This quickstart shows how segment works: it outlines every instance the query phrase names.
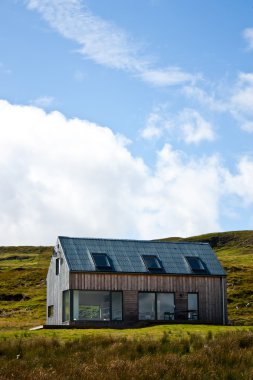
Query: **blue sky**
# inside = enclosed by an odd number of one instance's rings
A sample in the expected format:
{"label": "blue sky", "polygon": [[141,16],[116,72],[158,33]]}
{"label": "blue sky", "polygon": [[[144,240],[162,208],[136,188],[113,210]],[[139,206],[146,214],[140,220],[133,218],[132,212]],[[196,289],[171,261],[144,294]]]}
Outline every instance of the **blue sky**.
{"label": "blue sky", "polygon": [[169,236],[187,236],[210,232],[253,228],[253,75],[252,64],[253,42],[253,1],[181,0],[127,0],[2,0],[0,6],[0,200],[0,244],[53,244],[57,235],[134,238],[148,239]]}

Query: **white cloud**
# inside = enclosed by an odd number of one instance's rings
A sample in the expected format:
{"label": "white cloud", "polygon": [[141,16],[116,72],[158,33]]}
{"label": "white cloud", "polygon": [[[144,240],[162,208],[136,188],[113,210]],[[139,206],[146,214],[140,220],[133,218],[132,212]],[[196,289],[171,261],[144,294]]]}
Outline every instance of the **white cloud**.
{"label": "white cloud", "polygon": [[184,86],[182,90],[182,93],[191,99],[196,99],[199,103],[204,105],[208,107],[210,110],[218,112],[223,112],[228,111],[228,106],[224,99],[220,99],[218,100],[215,94],[212,94],[208,93],[199,87],[195,86],[196,85],[192,85],[190,86]]}
{"label": "white cloud", "polygon": [[74,41],[80,45],[79,52],[90,59],[99,64],[112,68],[128,71],[145,81],[154,85],[163,86],[175,85],[199,79],[199,75],[194,75],[184,72],[179,68],[155,69],[151,68],[151,61],[142,54],[140,46],[123,30],[109,22],[95,15],[79,0],[27,0],[26,3],[29,9],[38,11],[49,24],[54,29],[63,36]]}
{"label": "white cloud", "polygon": [[242,159],[239,165],[238,174],[233,175],[222,167],[217,157],[210,157],[194,159],[175,150],[168,144],[158,153],[156,167],[153,171],[139,158],[133,157],[126,145],[126,139],[112,133],[110,129],[79,119],[68,119],[58,112],[47,113],[41,109],[31,106],[12,105],[3,99],[0,103],[0,200],[1,204],[0,217],[0,244],[53,244],[57,235],[143,238],[148,239],[176,235],[184,236],[220,230],[220,205],[221,197],[228,194],[233,194],[249,202],[253,201],[251,181],[253,162],[249,158]]}
{"label": "white cloud", "polygon": [[248,28],[243,31],[243,36],[246,40],[248,44],[248,49],[253,49],[253,28]]}
{"label": "white cloud", "polygon": [[225,185],[228,192],[238,195],[244,202],[245,206],[249,206],[253,201],[253,161],[248,157],[243,157],[238,164],[237,169],[237,174],[233,176],[231,173],[227,172],[225,178]]}
{"label": "white cloud", "polygon": [[234,90],[234,94],[232,97],[232,103],[237,110],[242,112],[246,112],[252,114],[253,114],[253,73],[240,73],[238,82]]}
{"label": "white cloud", "polygon": [[[220,230],[219,221],[219,199],[221,195],[219,185],[222,180],[218,159],[215,157],[204,158],[196,161],[183,154],[182,152],[174,151],[171,146],[167,144],[159,153],[155,178],[156,191],[154,195],[153,203],[156,204],[157,213],[157,217],[161,227],[166,224],[170,236],[182,236],[180,223],[183,223],[183,227],[185,234],[189,236],[195,233],[189,232],[195,229],[196,223],[200,227],[202,225],[206,231]],[[146,223],[150,222],[149,218]],[[167,231],[164,236],[168,235]]]}
{"label": "white cloud", "polygon": [[29,9],[37,10],[50,25],[54,29],[58,31],[61,35],[78,43],[81,47],[80,52],[97,63],[118,69],[131,70],[138,70],[144,63],[137,59],[136,56],[138,49],[129,39],[123,31],[110,23],[92,14],[86,6],[84,6],[80,0],[28,0],[27,2]]}
{"label": "white cloud", "polygon": [[148,116],[146,125],[141,132],[141,136],[147,140],[164,136],[168,138],[176,137],[178,140],[182,140],[188,144],[198,144],[204,140],[211,141],[215,139],[214,127],[206,120],[196,110],[187,108],[183,109],[178,115],[174,116],[170,115],[166,110],[166,105],[155,108]]}
{"label": "white cloud", "polygon": [[44,108],[46,109],[56,104],[56,101],[54,97],[50,96],[41,96],[31,101],[31,104],[35,106]]}
{"label": "white cloud", "polygon": [[160,112],[151,112],[148,116],[145,128],[141,131],[141,136],[145,139],[149,140],[154,138],[158,138],[162,136],[164,127],[163,124],[163,117],[158,113]]}
{"label": "white cloud", "polygon": [[181,112],[178,119],[179,123],[179,128],[182,133],[182,138],[187,144],[193,143],[197,144],[204,140],[213,141],[215,136],[212,125],[203,118],[196,110],[190,109],[186,109]]}
{"label": "white cloud", "polygon": [[165,69],[161,69],[147,70],[142,72],[141,76],[143,80],[152,84],[156,86],[171,86],[181,84],[187,82],[193,82],[200,78],[200,76],[198,75],[193,75],[185,72],[180,69],[181,68],[175,67],[170,67]]}
{"label": "white cloud", "polygon": [[253,123],[252,119],[253,115],[253,73],[240,73],[238,80],[234,88],[233,87],[233,92],[230,101],[230,110],[233,117],[237,120],[239,124],[242,129],[248,132],[253,132]]}
{"label": "white cloud", "polygon": [[[216,93],[211,91],[208,92],[197,86],[193,85],[187,85],[182,88],[182,93],[192,100],[197,100],[202,105],[212,111],[225,113],[237,121],[241,129],[248,132],[253,132],[253,124],[252,120],[253,112],[253,73],[239,73],[236,83],[230,84],[230,88],[223,88],[223,97],[218,97]],[[215,90],[219,90],[217,86]]]}
{"label": "white cloud", "polygon": [[[145,181],[147,168],[140,159],[134,159],[124,146],[123,139],[116,136],[107,128],[103,128],[89,122],[76,119],[67,120],[62,114],[55,112],[47,114],[42,110],[31,106],[13,106],[5,101],[1,101],[0,111],[1,139],[0,159],[1,187],[1,240],[11,244],[20,243],[39,243],[54,241],[56,234],[79,235],[87,235],[122,236],[133,233],[132,221],[138,209],[138,191],[133,186],[142,189],[142,181]],[[132,191],[137,195],[132,201]]]}
{"label": "white cloud", "polygon": [[241,122],[241,128],[246,131],[252,133],[253,131],[253,121],[243,120]]}

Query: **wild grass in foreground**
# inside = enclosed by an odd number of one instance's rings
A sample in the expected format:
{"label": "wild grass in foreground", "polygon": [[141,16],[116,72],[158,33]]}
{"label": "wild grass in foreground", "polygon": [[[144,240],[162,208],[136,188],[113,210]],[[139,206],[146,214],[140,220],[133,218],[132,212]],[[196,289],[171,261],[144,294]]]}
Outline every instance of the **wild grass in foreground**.
{"label": "wild grass in foreground", "polygon": [[83,379],[89,380],[98,379],[108,380],[115,379],[123,380],[136,379],[167,379],[208,380],[224,379],[235,380],[242,379],[253,380],[253,331],[237,331],[214,336],[210,330],[205,336],[188,332],[187,336],[177,339],[171,339],[169,334],[165,333],[158,340],[147,337],[139,340],[113,336],[90,336],[84,335],[80,338],[60,342],[57,338],[48,338],[40,336],[11,338],[1,338],[0,343],[0,380],[15,379]]}

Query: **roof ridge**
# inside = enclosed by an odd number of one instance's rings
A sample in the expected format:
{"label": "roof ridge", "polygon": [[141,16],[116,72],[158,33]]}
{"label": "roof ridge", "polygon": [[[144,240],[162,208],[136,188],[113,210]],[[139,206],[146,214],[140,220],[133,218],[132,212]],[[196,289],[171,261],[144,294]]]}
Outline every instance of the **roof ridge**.
{"label": "roof ridge", "polygon": [[201,245],[209,245],[209,243],[207,242],[199,242],[179,241],[170,241],[150,240],[131,239],[113,238],[107,238],[87,237],[76,237],[62,236],[58,236],[59,239],[63,238],[64,239],[84,240],[94,240],[105,241],[132,242],[148,243],[171,244],[182,244]]}

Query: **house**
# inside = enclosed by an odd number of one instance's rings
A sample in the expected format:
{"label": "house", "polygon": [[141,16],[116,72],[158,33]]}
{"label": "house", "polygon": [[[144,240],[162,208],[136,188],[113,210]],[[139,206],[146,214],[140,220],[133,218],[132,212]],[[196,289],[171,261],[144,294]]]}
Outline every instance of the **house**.
{"label": "house", "polygon": [[57,326],[88,327],[124,327],[154,323],[200,323],[227,324],[226,275],[215,254],[208,243],[172,242],[128,240],[58,237],[53,253],[47,277],[47,327]]}

